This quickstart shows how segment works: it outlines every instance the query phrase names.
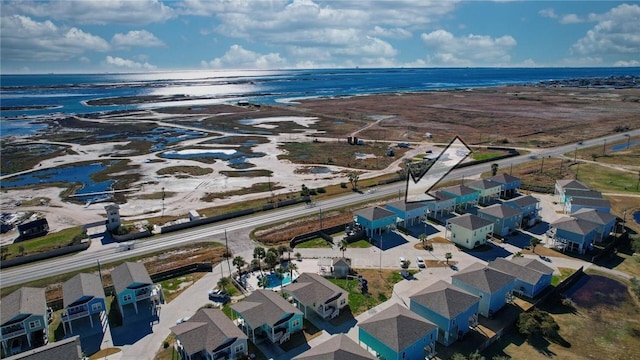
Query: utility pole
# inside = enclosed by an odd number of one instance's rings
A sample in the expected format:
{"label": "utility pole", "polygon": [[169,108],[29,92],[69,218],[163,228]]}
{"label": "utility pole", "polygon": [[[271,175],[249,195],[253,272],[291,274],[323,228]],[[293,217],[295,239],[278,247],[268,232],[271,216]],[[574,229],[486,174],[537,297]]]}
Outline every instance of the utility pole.
{"label": "utility pole", "polygon": [[577,158],[577,153],[578,147],[575,148],[574,157],[574,163],[576,162]]}
{"label": "utility pole", "polygon": [[163,186],[162,188],[162,217],[164,217],[165,201],[165,190]]}
{"label": "utility pole", "polygon": [[319,219],[320,231],[322,231],[323,227],[323,222],[322,224],[323,220],[322,210],[323,209],[319,208]]}
{"label": "utility pole", "polygon": [[603,155],[604,157],[606,150],[606,139],[604,139],[603,148],[602,156]]}
{"label": "utility pole", "polygon": [[[230,254],[229,251],[227,234],[226,227],[224,230],[225,242],[225,246],[226,248],[225,253],[229,270],[229,271],[230,276],[232,272],[231,269],[231,265],[229,261]],[[239,273],[238,275],[240,275]]]}
{"label": "utility pole", "polygon": [[542,157],[541,167],[540,172],[542,175],[544,163],[544,157]]}

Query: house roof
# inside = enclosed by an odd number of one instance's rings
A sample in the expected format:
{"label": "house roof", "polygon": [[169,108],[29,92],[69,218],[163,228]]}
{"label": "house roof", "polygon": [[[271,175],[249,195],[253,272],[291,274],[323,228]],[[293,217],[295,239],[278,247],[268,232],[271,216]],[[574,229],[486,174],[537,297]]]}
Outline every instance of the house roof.
{"label": "house roof", "polygon": [[386,204],[387,208],[391,207],[405,212],[418,209],[426,209],[427,207],[426,203],[422,202],[406,202],[403,200],[399,200],[401,201],[397,201],[391,202]]}
{"label": "house roof", "polygon": [[504,174],[500,174],[490,177],[489,179],[493,181],[497,182],[501,184],[506,184],[518,182],[520,181],[520,179],[516,177],[506,174],[502,173]]}
{"label": "house roof", "polygon": [[5,360],[47,360],[54,359],[77,360],[83,359],[80,337],[77,335],[75,336],[49,343],[43,346],[28,350],[10,357],[5,358]]}
{"label": "house roof", "polygon": [[116,293],[118,294],[127,289],[132,283],[151,284],[153,283],[146,269],[142,263],[132,262],[126,262],[117,266],[111,273],[112,280]]}
{"label": "house roof", "polygon": [[478,213],[482,213],[493,217],[501,219],[505,219],[515,217],[519,215],[522,215],[521,211],[509,206],[502,204],[495,204],[478,210]]}
{"label": "house roof", "polygon": [[571,201],[571,205],[574,206],[599,207],[609,208],[611,207],[610,202],[609,200],[592,198],[579,198],[581,197],[576,198],[574,197]]}
{"label": "house roof", "polygon": [[502,186],[502,184],[491,180],[489,179],[481,179],[472,182],[468,184],[468,187],[475,189],[479,189],[484,190],[496,188]]}
{"label": "house roof", "polygon": [[359,210],[355,212],[355,214],[364,218],[368,220],[373,221],[385,218],[392,217],[396,217],[396,214],[393,212],[384,208],[377,206],[371,207]]}
{"label": "house roof", "polygon": [[321,304],[335,298],[344,292],[341,288],[331,282],[318,274],[304,272],[295,281],[282,290],[291,294],[302,303],[307,306],[316,303]]}
{"label": "house roof", "polygon": [[475,263],[470,266],[462,270],[451,277],[460,281],[484,292],[491,294],[501,289],[512,282],[515,278],[514,276],[498,270],[494,268],[487,267],[479,263]]}
{"label": "house roof", "polygon": [[105,299],[105,293],[99,276],[97,275],[86,273],[80,273],[63,283],[63,303],[64,307],[68,307],[84,297],[97,298]]}
{"label": "house roof", "polygon": [[454,199],[454,196],[442,191],[436,191],[434,194],[435,200],[438,201],[444,201],[452,199]]}
{"label": "house roof", "polygon": [[[496,259],[488,263],[489,267],[505,272],[529,284],[537,284],[541,277],[545,275],[553,272],[553,270],[545,266],[545,265],[534,259],[530,259],[521,257],[514,257],[511,261],[498,257]],[[548,271],[541,271],[543,267],[547,268]],[[522,261],[521,260],[524,259],[528,262]]]}
{"label": "house roof", "polygon": [[32,314],[45,316],[46,309],[46,304],[45,289],[28,287],[23,287],[4,297],[0,303],[0,312],[1,324],[3,325],[13,320],[18,316],[23,315],[32,315]]}
{"label": "house roof", "polygon": [[243,319],[254,329],[265,324],[272,326],[280,320],[284,315],[292,313],[301,315],[303,313],[288,302],[278,293],[268,290],[259,289],[253,292],[242,301],[232,305],[232,309],[241,314]]}
{"label": "house roof", "polygon": [[444,192],[455,195],[456,196],[465,196],[470,194],[477,193],[477,190],[475,190],[471,188],[464,185],[456,185],[452,186],[440,189],[443,193]]}
{"label": "house roof", "polygon": [[560,229],[576,234],[582,235],[586,235],[593,231],[597,228],[597,225],[584,220],[578,219],[571,217],[564,217],[550,224],[550,226],[555,228]]}
{"label": "house roof", "polygon": [[421,305],[434,311],[449,319],[454,318],[480,301],[478,297],[460,289],[442,280],[440,280],[411,296],[410,299]]}
{"label": "house roof", "polygon": [[187,321],[172,327],[170,329],[182,343],[187,353],[192,354],[204,350],[211,352],[229,339],[249,339],[220,309],[213,309],[201,308]]}
{"label": "house roof", "polygon": [[351,260],[347,258],[341,257],[339,258],[334,258],[333,261],[332,265],[335,267],[350,267],[351,265]]}
{"label": "house roof", "polygon": [[463,215],[449,219],[448,223],[454,224],[469,230],[476,230],[494,223],[491,221],[472,214],[465,214]]}
{"label": "house roof", "polygon": [[588,186],[582,182],[577,180],[571,179],[562,179],[556,181],[556,184],[563,189],[589,190]]}
{"label": "house roof", "polygon": [[28,229],[36,227],[39,227],[43,225],[48,225],[46,218],[42,218],[40,219],[36,219],[36,220],[18,225],[18,232],[22,232]]}
{"label": "house roof", "polygon": [[516,204],[519,208],[530,206],[535,204],[539,204],[540,200],[533,196],[529,195],[523,195],[506,202],[504,203],[507,204]]}
{"label": "house roof", "polygon": [[565,193],[565,197],[572,197],[587,198],[600,199],[603,197],[602,196],[601,192],[589,190],[584,190],[568,189],[563,193]]}
{"label": "house roof", "polygon": [[358,326],[395,351],[400,352],[406,349],[429,333],[438,327],[414,312],[398,304],[394,304],[388,308],[359,323]]}
{"label": "house roof", "polygon": [[322,343],[315,346],[297,356],[292,358],[294,360],[373,360],[377,358],[366,350],[345,334],[337,334]]}
{"label": "house roof", "polygon": [[596,209],[583,208],[573,212],[571,216],[580,219],[596,224],[600,225],[604,225],[614,221],[617,217],[608,213],[603,212]]}

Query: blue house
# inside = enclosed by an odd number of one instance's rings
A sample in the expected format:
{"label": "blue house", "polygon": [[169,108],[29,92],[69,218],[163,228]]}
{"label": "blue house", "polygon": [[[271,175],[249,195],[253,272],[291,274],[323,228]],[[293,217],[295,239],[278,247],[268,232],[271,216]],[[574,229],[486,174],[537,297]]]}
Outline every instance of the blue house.
{"label": "blue house", "polygon": [[255,343],[257,339],[264,337],[276,344],[281,344],[289,340],[291,334],[301,331],[303,327],[303,313],[297,308],[285,300],[278,292],[260,289],[253,292],[242,301],[230,306],[239,321],[240,327],[247,336]]}
{"label": "blue house", "polygon": [[572,214],[582,209],[594,209],[604,213],[609,213],[611,208],[610,201],[605,199],[591,198],[569,198],[568,202],[565,205],[565,212]]}
{"label": "blue house", "polygon": [[469,183],[467,186],[472,189],[479,191],[479,202],[484,204],[489,203],[497,199],[500,195],[502,187],[502,184],[488,179],[481,179]]}
{"label": "blue house", "polygon": [[[151,301],[153,305],[158,305],[158,292],[154,290],[153,283],[146,269],[142,263],[132,262],[126,262],[119,265],[112,271],[111,275],[117,301],[123,318],[126,318],[125,306],[129,305],[133,305],[136,314],[138,314],[138,304],[143,303],[145,304]],[[152,312],[155,314],[155,310]]]}
{"label": "blue house", "polygon": [[604,241],[606,239],[610,236],[616,223],[617,217],[608,213],[596,209],[585,208],[578,210],[571,215],[572,217],[586,221],[592,223],[597,226],[596,231],[595,241],[598,242]]}
{"label": "blue house", "polygon": [[376,206],[359,210],[355,212],[356,218],[356,222],[363,226],[368,237],[373,237],[376,232],[382,233],[382,229],[388,229],[389,226],[396,223],[397,216],[394,212],[381,207]]}
{"label": "blue house", "polygon": [[1,319],[0,330],[0,340],[2,351],[2,358],[17,354],[47,344],[48,338],[49,311],[46,304],[45,289],[28,287],[23,287],[2,298],[0,305],[0,315]]}
{"label": "blue house", "polygon": [[479,199],[480,192],[464,185],[457,185],[453,186],[440,189],[440,191],[455,198],[456,207],[459,208],[466,209],[469,205],[473,206],[477,204]]}
{"label": "blue house", "polygon": [[533,298],[546,288],[551,285],[553,269],[545,265],[536,259],[521,257],[513,257],[510,261],[499,257],[488,263],[488,266],[511,275],[515,277],[514,291],[531,298]]}
{"label": "blue house", "polygon": [[360,342],[365,344],[368,348],[376,353],[379,359],[392,360],[415,359],[430,359],[436,355],[435,346],[438,333],[436,325],[426,320],[422,317],[399,304],[394,304],[388,308],[359,323],[358,338]]}
{"label": "blue house", "polygon": [[479,314],[491,319],[494,314],[504,306],[511,297],[515,284],[516,277],[493,268],[487,267],[479,263],[475,263],[452,276],[452,284],[470,293],[480,297],[479,310]]}
{"label": "blue house", "polygon": [[437,341],[447,347],[468,332],[470,328],[476,327],[478,323],[479,298],[442,280],[440,280],[420,291],[410,297],[410,309],[414,312],[438,326],[438,337]]}
{"label": "blue house", "polygon": [[386,209],[391,211],[395,213],[397,218],[401,218],[405,226],[405,227],[414,225],[416,221],[420,221],[420,218],[426,216],[428,212],[428,208],[425,202],[406,202],[403,200],[400,201],[397,201],[386,204]]}
{"label": "blue house", "polygon": [[435,199],[426,203],[431,216],[438,217],[447,213],[447,214],[455,210],[456,198],[453,196],[441,191],[437,191],[433,194]]}
{"label": "blue house", "polygon": [[570,217],[564,217],[551,224],[547,235],[553,239],[555,246],[560,246],[565,250],[574,251],[583,254],[591,247],[596,238],[597,230],[597,225],[581,219]]}
{"label": "blue house", "polygon": [[479,209],[477,213],[479,217],[494,222],[493,231],[494,235],[503,237],[520,227],[522,220],[522,215],[520,211],[515,208],[502,204],[496,204],[480,209]]}
{"label": "blue house", "polygon": [[590,191],[587,185],[580,181],[572,179],[560,179],[562,180],[557,180],[555,186],[554,191],[554,195],[558,197],[559,201],[562,203],[566,203],[567,198],[565,194],[566,190],[583,191]]}
{"label": "blue house", "polygon": [[327,340],[292,358],[292,360],[374,360],[378,359],[344,333],[340,334],[334,335]]}
{"label": "blue house", "polygon": [[523,195],[508,201],[504,202],[504,206],[505,205],[512,207],[516,209],[522,213],[522,220],[521,227],[528,227],[532,226],[536,223],[541,219],[540,212],[539,199],[530,195]]}
{"label": "blue house", "polygon": [[506,174],[498,174],[488,179],[501,184],[501,188],[500,197],[506,199],[511,198],[516,195],[521,184],[521,180],[519,178]]}
{"label": "blue house", "polygon": [[100,276],[86,273],[80,273],[71,278],[63,284],[63,299],[64,311],[61,316],[64,331],[66,335],[67,327],[73,335],[73,329],[72,324],[74,320],[88,318],[92,328],[95,326],[94,320],[100,328],[102,324],[101,315],[104,311],[106,315],[106,308],[105,295]]}
{"label": "blue house", "polygon": [[176,340],[176,349],[180,354],[182,359],[188,360],[197,359],[246,359],[248,352],[248,338],[220,309],[213,309],[201,308],[188,320],[169,329],[175,334]]}

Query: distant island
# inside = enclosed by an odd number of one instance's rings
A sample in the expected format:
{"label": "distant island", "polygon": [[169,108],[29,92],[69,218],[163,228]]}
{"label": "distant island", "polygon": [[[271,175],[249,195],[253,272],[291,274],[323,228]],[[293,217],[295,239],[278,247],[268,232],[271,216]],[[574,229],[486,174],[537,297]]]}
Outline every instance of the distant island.
{"label": "distant island", "polygon": [[63,107],[59,105],[28,105],[26,106],[2,106],[0,107],[0,111],[21,111],[40,110],[55,109]]}
{"label": "distant island", "polygon": [[634,88],[640,88],[640,76],[630,76],[614,76],[608,77],[586,78],[579,78],[559,80],[552,80],[540,81],[536,86],[576,87],[581,88],[613,88],[617,89]]}

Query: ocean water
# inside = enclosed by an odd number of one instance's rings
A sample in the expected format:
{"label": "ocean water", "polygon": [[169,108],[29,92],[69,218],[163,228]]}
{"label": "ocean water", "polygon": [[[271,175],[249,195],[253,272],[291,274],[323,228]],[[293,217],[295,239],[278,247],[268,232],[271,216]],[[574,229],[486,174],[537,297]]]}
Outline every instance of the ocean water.
{"label": "ocean water", "polygon": [[[277,103],[291,103],[298,99],[317,97],[333,97],[394,92],[404,92],[459,88],[487,87],[510,84],[528,84],[548,80],[634,75],[640,75],[640,68],[396,68],[383,69],[335,69],[301,70],[157,72],[140,74],[76,74],[0,75],[0,99],[3,108],[27,107],[46,107],[37,109],[3,110],[0,116],[12,118],[32,117],[53,114],[78,114],[170,106],[196,106],[228,102],[247,101],[266,104]],[[164,96],[185,95],[180,101],[112,106],[88,106],[85,102],[92,99],[143,95],[159,95]]]}

